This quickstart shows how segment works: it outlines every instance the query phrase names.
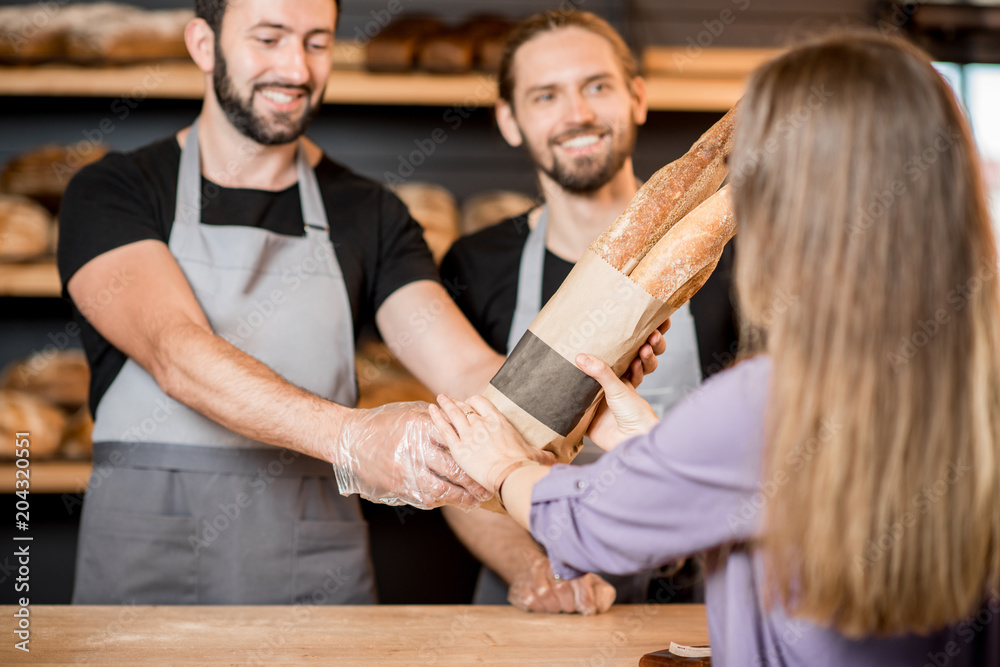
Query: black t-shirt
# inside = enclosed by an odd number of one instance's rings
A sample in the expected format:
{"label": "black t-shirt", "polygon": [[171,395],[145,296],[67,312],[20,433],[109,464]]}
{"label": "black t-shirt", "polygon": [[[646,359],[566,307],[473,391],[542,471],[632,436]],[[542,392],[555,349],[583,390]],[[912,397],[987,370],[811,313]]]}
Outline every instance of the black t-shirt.
{"label": "black t-shirt", "polygon": [[[440,268],[442,281],[460,308],[487,343],[501,354],[507,354],[507,342],[515,308],[521,255],[529,233],[528,216],[526,212],[456,241],[445,257]],[[702,288],[691,300],[690,307],[694,319],[703,376],[707,377],[731,364],[737,348],[737,325],[730,295],[733,261],[733,250],[731,242],[726,247],[716,269]],[[563,260],[546,249],[543,271],[542,305],[549,300],[572,269],[573,263]]]}
{"label": "black t-shirt", "polygon": [[[80,171],[68,185],[61,208],[58,262],[65,297],[65,285],[78,269],[95,257],[125,244],[151,239],[168,242],[175,214],[180,146],[172,136],[130,153],[112,153]],[[357,174],[323,156],[315,171],[330,227],[330,237],[347,287],[356,335],[371,322],[383,301],[398,288],[418,280],[438,280],[433,260],[424,240],[422,230],[400,199],[381,185]],[[202,177],[203,224],[240,225],[263,228],[279,234],[304,236],[304,229],[298,184],[277,192],[221,187]],[[126,361],[125,355],[97,333],[80,313],[88,304],[72,304],[92,372],[90,403],[92,412]]]}

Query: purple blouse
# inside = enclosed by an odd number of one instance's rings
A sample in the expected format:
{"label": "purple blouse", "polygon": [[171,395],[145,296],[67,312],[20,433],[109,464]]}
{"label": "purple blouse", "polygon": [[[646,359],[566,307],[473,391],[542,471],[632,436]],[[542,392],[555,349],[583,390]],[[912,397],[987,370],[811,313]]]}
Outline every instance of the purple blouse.
{"label": "purple blouse", "polygon": [[569,579],[590,571],[626,574],[660,566],[681,557],[707,551],[706,602],[714,665],[800,665],[812,667],[850,665],[934,667],[1000,664],[1000,598],[990,598],[978,615],[933,635],[855,641],[808,622],[787,617],[779,605],[765,610],[762,595],[762,559],[746,544],[757,532],[764,500],[775,485],[762,481],[762,430],[770,364],[766,357],[757,357],[711,378],[670,412],[650,433],[630,439],[589,466],[558,465],[534,487],[530,520],[532,534],[546,548],[556,576]]}

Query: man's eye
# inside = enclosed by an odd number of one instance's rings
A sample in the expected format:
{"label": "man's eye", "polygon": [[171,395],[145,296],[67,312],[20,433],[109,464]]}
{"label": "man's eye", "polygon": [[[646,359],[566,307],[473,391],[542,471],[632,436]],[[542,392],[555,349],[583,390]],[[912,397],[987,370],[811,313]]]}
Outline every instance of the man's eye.
{"label": "man's eye", "polygon": [[265,38],[259,37],[255,40],[264,45],[271,45],[275,44],[278,40],[271,38]]}
{"label": "man's eye", "polygon": [[553,95],[550,93],[542,93],[535,98],[535,102],[544,102],[549,101],[553,99]]}
{"label": "man's eye", "polygon": [[321,41],[319,42],[313,42],[307,43],[308,48],[312,50],[318,51],[322,51],[326,50],[330,47],[330,43],[326,41]]}

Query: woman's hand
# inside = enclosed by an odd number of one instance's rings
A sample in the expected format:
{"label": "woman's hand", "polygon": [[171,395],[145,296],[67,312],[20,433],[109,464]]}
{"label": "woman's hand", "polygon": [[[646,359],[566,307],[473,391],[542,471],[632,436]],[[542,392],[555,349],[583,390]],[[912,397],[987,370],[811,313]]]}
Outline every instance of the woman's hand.
{"label": "woman's hand", "polygon": [[540,450],[528,445],[520,435],[495,406],[482,396],[474,396],[465,403],[440,394],[438,401],[440,408],[432,405],[430,409],[431,418],[443,438],[456,462],[476,481],[495,494],[508,474],[520,464],[531,461],[548,465],[555,463],[555,456],[550,452]]}
{"label": "woman's hand", "polygon": [[576,361],[578,367],[600,383],[605,392],[605,396],[588,430],[588,436],[601,448],[609,451],[629,437],[649,431],[659,420],[649,404],[639,396],[632,384],[619,378],[607,364],[599,359],[583,354],[577,354]]}

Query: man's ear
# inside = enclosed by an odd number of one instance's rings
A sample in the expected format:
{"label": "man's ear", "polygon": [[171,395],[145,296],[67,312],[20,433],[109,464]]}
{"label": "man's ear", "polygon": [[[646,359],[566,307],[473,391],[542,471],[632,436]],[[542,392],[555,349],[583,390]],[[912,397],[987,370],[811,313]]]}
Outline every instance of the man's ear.
{"label": "man's ear", "polygon": [[523,142],[523,138],[519,127],[514,116],[514,112],[513,108],[509,103],[502,99],[498,99],[496,103],[496,117],[498,126],[502,135],[509,145],[513,147],[519,147]]}
{"label": "man's ear", "polygon": [[214,71],[215,39],[214,32],[204,19],[196,18],[187,24],[184,34],[185,42],[188,50],[196,65],[205,73],[210,73]]}
{"label": "man's ear", "polygon": [[633,100],[633,120],[638,125],[642,125],[647,121],[648,105],[648,100],[647,91],[643,77],[635,77],[631,84],[630,89]]}

